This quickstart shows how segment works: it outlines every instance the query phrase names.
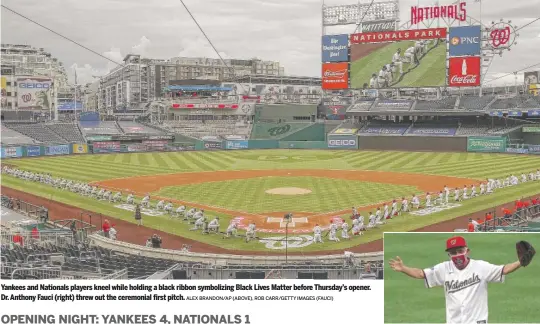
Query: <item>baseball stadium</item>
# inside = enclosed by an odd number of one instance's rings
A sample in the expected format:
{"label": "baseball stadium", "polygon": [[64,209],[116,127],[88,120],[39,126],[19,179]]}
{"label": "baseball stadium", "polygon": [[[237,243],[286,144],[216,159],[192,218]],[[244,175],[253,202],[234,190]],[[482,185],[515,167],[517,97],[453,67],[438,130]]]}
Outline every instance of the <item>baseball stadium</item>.
{"label": "baseball stadium", "polygon": [[[473,60],[458,55],[453,58],[448,39],[452,33],[450,24],[440,35],[404,39],[389,43],[352,43],[345,56],[349,67],[341,89],[335,73],[324,72],[336,61],[324,61],[322,79],[243,77],[224,82],[188,80],[165,86],[156,98],[127,107],[119,91],[114,94],[104,77],[99,88],[106,106],[103,110],[59,111],[48,119],[32,110],[2,110],[1,141],[2,175],[2,278],[26,279],[383,279],[383,232],[447,232],[471,230],[489,232],[540,232],[540,97],[504,87],[483,87],[467,80],[479,80],[485,66],[472,67]],[[136,57],[127,55],[124,62],[138,65]],[[392,29],[380,33],[398,33],[397,19]],[[123,71],[120,67],[111,73],[111,80]]]}

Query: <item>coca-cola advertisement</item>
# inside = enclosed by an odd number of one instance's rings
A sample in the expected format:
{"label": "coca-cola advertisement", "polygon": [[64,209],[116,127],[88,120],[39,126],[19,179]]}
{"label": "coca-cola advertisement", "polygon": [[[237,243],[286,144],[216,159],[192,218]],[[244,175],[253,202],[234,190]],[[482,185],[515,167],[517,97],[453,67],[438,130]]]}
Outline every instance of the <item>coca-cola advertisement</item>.
{"label": "coca-cola advertisement", "polygon": [[346,61],[341,63],[324,63],[322,66],[322,88],[325,90],[337,90],[350,88],[349,87],[348,83],[349,79],[349,65]]}
{"label": "coca-cola advertisement", "polygon": [[448,86],[455,87],[471,87],[480,85],[481,77],[481,57],[455,57],[449,59],[448,80]]}

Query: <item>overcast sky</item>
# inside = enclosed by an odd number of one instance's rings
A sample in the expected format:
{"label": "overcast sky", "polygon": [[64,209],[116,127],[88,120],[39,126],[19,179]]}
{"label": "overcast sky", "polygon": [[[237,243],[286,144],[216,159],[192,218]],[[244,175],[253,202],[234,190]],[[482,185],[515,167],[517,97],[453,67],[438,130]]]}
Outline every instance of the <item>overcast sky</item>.
{"label": "overcast sky", "polygon": [[[3,0],[2,4],[116,61],[121,61],[123,57],[130,52],[153,58],[168,58],[176,56],[196,56],[217,57],[184,8],[179,0],[90,0],[49,0],[45,2],[34,0]],[[224,58],[234,58],[249,59],[255,57],[265,60],[280,61],[287,75],[320,76],[321,0],[185,0],[186,4]],[[38,47],[44,47],[63,62],[71,79],[76,66],[80,81],[87,82],[92,80],[91,75],[102,75],[114,65],[106,60],[59,37],[2,8],[1,33],[3,43],[29,44]],[[540,62],[540,20],[519,31],[518,44],[501,58],[494,59],[487,80]],[[485,24],[501,18],[512,20],[512,24],[522,26],[540,16],[540,0],[483,0],[482,17]],[[434,0],[400,0],[401,22],[409,21],[411,5],[432,5]],[[480,5],[472,0],[468,0],[467,8],[470,16],[478,18]],[[354,25],[329,28],[328,33],[350,33],[356,29]],[[326,0],[326,5],[351,4],[357,1]],[[513,84],[514,77],[510,76],[498,81]],[[451,0],[441,0],[440,4],[451,4]]]}

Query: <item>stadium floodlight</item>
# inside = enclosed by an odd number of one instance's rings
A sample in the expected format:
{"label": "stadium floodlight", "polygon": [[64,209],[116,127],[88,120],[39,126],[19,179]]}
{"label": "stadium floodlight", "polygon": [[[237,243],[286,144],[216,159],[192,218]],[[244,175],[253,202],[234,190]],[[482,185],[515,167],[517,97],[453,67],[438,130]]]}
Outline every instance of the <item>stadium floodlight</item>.
{"label": "stadium floodlight", "polygon": [[363,16],[363,22],[387,20],[399,20],[399,4],[397,0],[392,1],[374,2],[372,5],[370,1],[364,3],[360,3],[352,5],[323,6],[322,13],[323,19],[323,26],[334,26],[343,25],[360,24]]}

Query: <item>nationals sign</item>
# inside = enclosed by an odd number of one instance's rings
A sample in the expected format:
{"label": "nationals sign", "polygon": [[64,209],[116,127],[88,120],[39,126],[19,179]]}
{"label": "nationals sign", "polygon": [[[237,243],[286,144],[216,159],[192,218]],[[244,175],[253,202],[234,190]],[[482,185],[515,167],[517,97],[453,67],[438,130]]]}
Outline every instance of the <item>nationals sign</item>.
{"label": "nationals sign", "polygon": [[51,105],[52,99],[51,95],[52,93],[53,82],[50,78],[34,77],[26,77],[22,78],[17,78],[17,88],[18,108],[32,108],[49,109]]}
{"label": "nationals sign", "polygon": [[408,30],[399,31],[377,32],[352,34],[350,37],[350,43],[353,44],[370,43],[391,42],[411,40],[420,40],[431,39],[446,38],[447,32],[447,28],[432,28],[428,29]]}
{"label": "nationals sign", "polygon": [[481,57],[456,57],[449,59],[448,80],[448,86],[455,87],[465,87],[478,86],[480,85],[481,69]]}
{"label": "nationals sign", "polygon": [[346,89],[348,88],[349,74],[348,70],[349,66],[348,61],[343,63],[324,63],[322,66],[322,89],[327,90],[333,90]]}
{"label": "nationals sign", "polygon": [[466,2],[462,2],[457,4],[438,6],[431,6],[421,7],[415,6],[411,7],[411,24],[417,24],[425,20],[428,20],[442,18],[450,18],[462,21],[466,20]]}

